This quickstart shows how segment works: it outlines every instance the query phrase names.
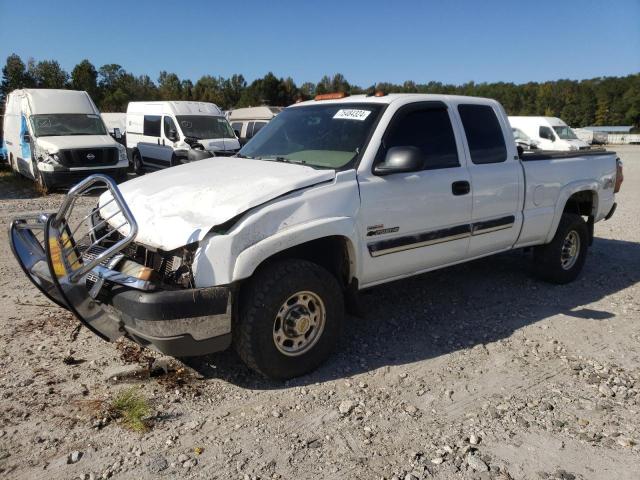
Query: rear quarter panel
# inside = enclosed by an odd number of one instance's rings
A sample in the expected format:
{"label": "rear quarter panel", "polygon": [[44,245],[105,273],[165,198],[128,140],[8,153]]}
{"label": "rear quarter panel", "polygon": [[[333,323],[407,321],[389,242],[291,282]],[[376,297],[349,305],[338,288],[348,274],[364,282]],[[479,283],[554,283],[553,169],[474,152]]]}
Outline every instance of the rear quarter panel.
{"label": "rear quarter panel", "polygon": [[593,154],[545,160],[523,160],[525,176],[524,222],[522,231],[516,247],[546,243],[552,240],[567,201],[573,194],[582,191],[591,191],[595,193],[593,214],[596,221],[604,219],[614,202],[613,186],[615,182],[616,156],[615,152],[602,152],[602,154]]}

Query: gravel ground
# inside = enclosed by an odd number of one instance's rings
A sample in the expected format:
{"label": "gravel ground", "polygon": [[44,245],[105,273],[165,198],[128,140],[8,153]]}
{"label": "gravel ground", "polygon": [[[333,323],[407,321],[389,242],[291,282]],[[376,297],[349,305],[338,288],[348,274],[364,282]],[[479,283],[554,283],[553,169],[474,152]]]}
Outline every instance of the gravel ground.
{"label": "gravel ground", "polygon": [[[248,371],[232,351],[180,362],[137,348],[132,342],[105,343],[83,328],[67,312],[50,304],[25,278],[10,251],[5,236],[0,243],[0,477],[5,478],[186,478],[229,479],[307,478],[444,479],[638,479],[640,465],[640,147],[616,147],[625,162],[625,180],[614,218],[596,225],[596,237],[582,276],[570,286],[551,286],[531,278],[529,257],[516,251],[373,289],[364,295],[366,318],[349,318],[346,334],[333,358],[317,372],[284,384],[269,382]],[[23,211],[56,209],[62,194],[38,197],[27,182],[13,179],[6,171],[0,173],[0,221],[5,229],[10,218]],[[135,433],[106,408],[119,393],[134,387],[150,402],[149,430]]]}

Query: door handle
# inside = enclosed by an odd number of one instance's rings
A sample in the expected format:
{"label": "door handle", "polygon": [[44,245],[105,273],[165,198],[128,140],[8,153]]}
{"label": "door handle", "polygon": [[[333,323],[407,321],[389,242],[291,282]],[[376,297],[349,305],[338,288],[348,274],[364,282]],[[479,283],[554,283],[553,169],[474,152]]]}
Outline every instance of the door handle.
{"label": "door handle", "polygon": [[452,191],[453,195],[459,196],[461,195],[465,195],[469,193],[471,189],[470,184],[468,181],[456,181],[452,183]]}

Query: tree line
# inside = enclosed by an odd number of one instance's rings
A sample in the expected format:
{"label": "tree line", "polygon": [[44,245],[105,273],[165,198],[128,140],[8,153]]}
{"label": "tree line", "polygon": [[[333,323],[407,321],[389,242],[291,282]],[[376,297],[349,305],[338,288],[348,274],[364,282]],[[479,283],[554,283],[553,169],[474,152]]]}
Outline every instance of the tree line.
{"label": "tree line", "polygon": [[298,86],[291,77],[280,78],[269,72],[263,77],[248,83],[241,73],[228,77],[204,75],[194,84],[190,79],[181,79],[175,73],[161,71],[156,81],[147,75],[134,75],[117,64],[107,64],[97,68],[88,60],[81,60],[69,74],[54,60],[29,60],[25,63],[18,55],[12,54],[7,59],[2,71],[2,80],[0,86],[0,101],[4,110],[4,99],[8,93],[17,88],[67,88],[87,91],[102,112],[126,111],[127,102],[143,100],[190,100],[212,102],[224,109],[261,105],[284,106],[327,92],[370,93],[379,90],[389,93],[432,93],[481,96],[499,100],[510,115],[540,115],[561,117],[570,125],[578,127],[589,125],[633,125],[640,128],[640,73],[621,77],[601,77],[585,80],[563,80],[517,84],[505,82],[487,83],[470,82],[460,85],[444,84],[440,82],[417,83],[412,81],[396,84],[383,82],[364,87],[350,84],[342,74],[322,77],[318,83],[307,82]]}

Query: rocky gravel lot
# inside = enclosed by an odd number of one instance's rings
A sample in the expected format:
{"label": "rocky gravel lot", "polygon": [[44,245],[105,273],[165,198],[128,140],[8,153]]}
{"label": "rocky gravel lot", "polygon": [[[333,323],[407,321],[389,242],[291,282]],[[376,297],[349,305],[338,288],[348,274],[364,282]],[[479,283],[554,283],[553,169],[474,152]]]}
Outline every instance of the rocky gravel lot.
{"label": "rocky gravel lot", "polygon": [[[640,471],[640,147],[613,147],[625,161],[625,180],[614,218],[596,225],[596,237],[583,274],[575,283],[561,287],[542,283],[531,277],[529,256],[517,251],[373,289],[364,294],[365,318],[351,317],[337,354],[316,373],[285,383],[268,382],[246,369],[233,352],[179,361],[140,349],[128,341],[108,345],[83,328],[66,311],[54,306],[28,282],[13,257],[4,233],[0,241],[0,477],[25,479],[172,478],[240,479],[302,478],[353,479],[639,479]],[[0,222],[4,230],[12,216],[25,211],[57,209],[63,195],[38,196],[28,182],[14,179],[6,170],[0,172]],[[120,393],[133,387],[148,401],[147,432],[133,431],[107,408]]]}

